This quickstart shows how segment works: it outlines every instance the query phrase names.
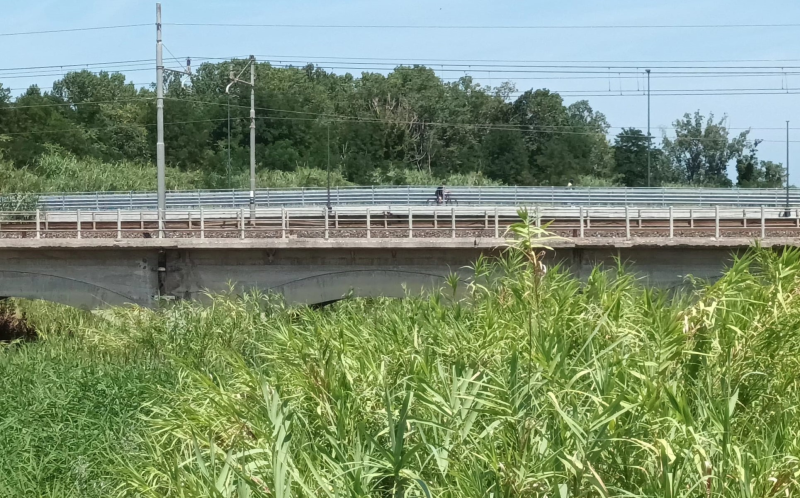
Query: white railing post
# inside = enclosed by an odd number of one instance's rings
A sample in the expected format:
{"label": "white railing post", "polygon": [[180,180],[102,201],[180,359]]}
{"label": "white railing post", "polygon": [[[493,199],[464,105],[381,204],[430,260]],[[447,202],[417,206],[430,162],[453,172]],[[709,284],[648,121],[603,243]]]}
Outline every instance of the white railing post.
{"label": "white railing post", "polygon": [[245,229],[244,212],[244,208],[240,208],[239,212],[240,224],[240,239],[245,239]]}
{"label": "white railing post", "polygon": [[187,225],[189,232],[189,236],[192,237],[193,226],[192,213],[191,211],[187,211]]}
{"label": "white railing post", "polygon": [[499,238],[499,220],[498,207],[496,206],[494,210],[494,222],[495,238]]}
{"label": "white railing post", "polygon": [[285,212],[285,229],[288,234],[291,235],[290,228],[290,213],[288,209]]}
{"label": "white railing post", "polygon": [[408,212],[408,236],[409,238],[413,238],[413,216],[411,207],[409,207]]}
{"label": "white railing post", "polygon": [[119,208],[117,211],[117,239],[122,239],[122,224],[121,211]]}
{"label": "white railing post", "polygon": [[369,207],[367,207],[366,210],[366,237],[367,239],[371,238],[371,211]]}
{"label": "white railing post", "polygon": [[539,229],[541,229],[541,215],[540,211],[539,206],[534,207],[535,213],[535,225],[537,229],[537,238],[541,238],[541,233]]}
{"label": "white railing post", "polygon": [[323,208],[324,214],[324,239],[328,240],[329,236],[329,217],[328,210],[327,208]]}
{"label": "white railing post", "polygon": [[286,215],[285,208],[281,208],[281,238],[286,238]]}
{"label": "white railing post", "polygon": [[694,224],[693,209],[689,209],[689,214],[690,228],[694,229]]}
{"label": "white railing post", "polygon": [[583,211],[583,207],[579,205],[579,234],[580,238],[584,238],[584,230]]}
{"label": "white railing post", "polygon": [[742,224],[743,228],[747,228],[747,210],[743,208],[742,213],[743,218],[743,222]]}
{"label": "white railing post", "polygon": [[456,238],[456,219],[455,208],[451,208],[451,238]]}
{"label": "white railing post", "polygon": [[41,233],[41,220],[38,208],[36,211],[36,238],[38,239],[42,238]]}
{"label": "white railing post", "polygon": [[435,230],[438,229],[438,210],[435,208],[433,208],[433,216],[434,228]]}
{"label": "white railing post", "polygon": [[95,231],[97,230],[96,221],[96,212],[93,211],[91,214],[92,230]]}
{"label": "white railing post", "polygon": [[339,230],[339,220],[338,211],[335,211],[334,214],[335,225],[335,229]]}
{"label": "white railing post", "polygon": [[488,230],[489,228],[489,216],[488,211],[484,211],[485,218],[484,221],[484,230]]}
{"label": "white railing post", "polygon": [[765,215],[765,210],[763,205],[762,204],[760,213],[761,217],[761,238],[764,239],[766,235],[766,231],[765,220],[766,222]]}
{"label": "white railing post", "polygon": [[715,205],[715,238],[720,238],[720,222],[719,205]]}
{"label": "white railing post", "polygon": [[205,238],[205,222],[204,209],[201,205],[200,210],[200,238],[203,239]]}
{"label": "white railing post", "polygon": [[629,208],[626,204],[625,209],[625,221],[626,235],[626,239],[630,239],[631,237],[630,224],[630,215]]}
{"label": "white railing post", "polygon": [[78,239],[82,238],[81,231],[81,211],[78,209],[76,212],[76,223],[77,237]]}
{"label": "white railing post", "polygon": [[158,225],[158,238],[160,239],[164,237],[164,230],[165,226],[164,219],[165,214],[161,209],[157,209]]}
{"label": "white railing post", "polygon": [[674,222],[673,207],[671,204],[669,207],[669,238],[673,238],[674,236]]}

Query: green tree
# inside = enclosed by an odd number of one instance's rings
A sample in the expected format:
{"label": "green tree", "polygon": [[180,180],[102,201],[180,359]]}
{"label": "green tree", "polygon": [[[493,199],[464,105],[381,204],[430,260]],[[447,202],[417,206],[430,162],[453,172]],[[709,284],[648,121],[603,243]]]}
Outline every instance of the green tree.
{"label": "green tree", "polygon": [[[624,185],[630,187],[642,187],[648,185],[648,142],[647,136],[641,130],[633,128],[624,128],[615,138],[614,147],[615,171]],[[650,170],[652,186],[652,155]]]}
{"label": "green tree", "polygon": [[760,142],[757,139],[749,148],[746,154],[744,154],[736,160],[737,180],[737,186],[747,188],[774,188],[783,186],[785,181],[785,169],[782,164],[769,161],[759,160],[757,156],[757,148]]}
{"label": "green tree", "polygon": [[726,116],[716,122],[712,113],[707,119],[697,110],[693,115],[685,114],[683,118],[675,121],[674,125],[676,136],[673,140],[664,135],[662,148],[675,169],[680,172],[685,182],[695,185],[730,186],[731,182],[727,175],[727,169],[730,163],[741,158],[747,145],[749,129],[730,139],[728,130],[725,125]]}
{"label": "green tree", "polygon": [[490,131],[485,137],[482,144],[482,153],[485,163],[483,171],[487,177],[509,184],[523,183],[529,173],[528,156],[523,137],[519,130],[494,129]]}

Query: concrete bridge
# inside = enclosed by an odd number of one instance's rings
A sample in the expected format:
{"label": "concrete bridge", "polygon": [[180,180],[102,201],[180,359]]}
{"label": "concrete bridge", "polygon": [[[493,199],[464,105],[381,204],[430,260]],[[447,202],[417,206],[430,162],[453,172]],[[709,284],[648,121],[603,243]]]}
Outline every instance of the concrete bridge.
{"label": "concrete bridge", "polygon": [[[496,254],[504,242],[500,239],[476,238],[430,239],[205,239],[0,239],[0,296],[47,300],[87,309],[130,304],[151,307],[157,304],[159,297],[179,299],[203,299],[206,292],[225,292],[232,283],[239,292],[255,289],[282,294],[288,303],[314,304],[335,301],[347,296],[372,297],[382,296],[397,297],[442,285],[451,272],[467,278],[470,274],[469,265],[481,254]],[[603,239],[556,240],[549,256],[551,264],[560,261],[579,277],[586,277],[596,263],[614,264],[617,256],[654,285],[668,287],[680,285],[688,274],[707,279],[718,277],[734,252],[742,251],[753,243],[747,239]],[[762,244],[775,247],[797,244],[796,239],[772,239]]]}

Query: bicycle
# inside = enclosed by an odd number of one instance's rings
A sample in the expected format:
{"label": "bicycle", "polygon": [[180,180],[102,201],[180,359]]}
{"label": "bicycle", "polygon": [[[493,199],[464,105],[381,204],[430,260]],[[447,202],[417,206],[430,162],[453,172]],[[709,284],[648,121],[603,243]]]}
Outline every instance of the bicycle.
{"label": "bicycle", "polygon": [[427,206],[440,205],[451,205],[458,206],[458,201],[453,197],[449,191],[444,191],[444,197],[440,203],[438,197],[429,198],[427,201]]}

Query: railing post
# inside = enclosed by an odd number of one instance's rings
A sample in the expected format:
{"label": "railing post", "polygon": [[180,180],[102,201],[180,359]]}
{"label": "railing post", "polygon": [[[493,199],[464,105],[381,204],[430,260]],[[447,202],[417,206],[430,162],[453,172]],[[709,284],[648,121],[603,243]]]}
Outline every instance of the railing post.
{"label": "railing post", "polygon": [[584,238],[584,232],[583,211],[583,207],[579,205],[579,234],[580,238]]}
{"label": "railing post", "polygon": [[329,236],[329,216],[327,207],[323,209],[324,213],[324,226],[325,224],[324,233],[324,239],[328,240]]}
{"label": "railing post", "polygon": [[76,224],[77,238],[80,239],[82,238],[81,233],[81,212],[79,208],[76,212]]}
{"label": "railing post", "polygon": [[674,236],[674,222],[673,207],[671,204],[669,207],[669,238],[673,238]]}
{"label": "railing post", "polygon": [[160,239],[164,237],[164,230],[165,226],[164,219],[163,219],[165,214],[161,209],[157,209],[158,225],[158,238]]}
{"label": "railing post", "polygon": [[434,228],[435,230],[438,229],[438,211],[435,207],[433,210],[433,214]]}
{"label": "railing post", "polygon": [[367,207],[366,210],[366,236],[368,239],[371,238],[371,211],[369,207]]}
{"label": "railing post", "polygon": [[96,223],[96,213],[94,210],[91,214],[92,228],[93,232],[97,230]]}
{"label": "railing post", "polygon": [[285,208],[281,208],[281,238],[286,238],[286,213]]}
{"label": "railing post", "polygon": [[122,239],[122,224],[121,211],[119,208],[117,211],[117,239]]}
{"label": "railing post", "polygon": [[761,218],[761,238],[764,239],[766,235],[765,216],[765,210],[763,205],[762,204],[760,212]]}
{"label": "railing post", "polygon": [[488,230],[489,228],[489,216],[488,211],[484,211],[485,218],[484,221],[484,230]]}
{"label": "railing post", "polygon": [[690,228],[694,228],[693,208],[689,210],[689,214]]}
{"label": "railing post", "polygon": [[411,207],[409,205],[408,212],[408,236],[409,238],[413,238],[413,216]]}
{"label": "railing post", "polygon": [[239,212],[240,226],[240,239],[244,239],[245,237],[245,229],[244,212],[244,208],[240,208]]}
{"label": "railing post", "polygon": [[719,205],[715,205],[715,238],[720,238],[720,222],[719,209]]}
{"label": "railing post", "polygon": [[494,222],[495,238],[499,238],[499,219],[498,208],[499,207],[495,206],[494,213]]}
{"label": "railing post", "polygon": [[535,213],[535,223],[537,230],[537,238],[541,238],[541,232],[537,229],[541,229],[541,215],[539,206],[534,207]]}
{"label": "railing post", "polygon": [[451,238],[456,238],[456,219],[455,208],[451,208]]}
{"label": "railing post", "polygon": [[335,211],[334,213],[335,229],[339,230],[339,222],[338,211]]}
{"label": "railing post", "polygon": [[40,239],[41,238],[40,219],[40,211],[38,208],[36,211],[36,233],[35,237],[36,239]]}
{"label": "railing post", "polygon": [[285,213],[285,228],[287,232],[291,235],[290,230],[290,214],[289,210],[286,210]]}
{"label": "railing post", "polygon": [[205,238],[205,221],[204,210],[203,206],[200,206],[200,238],[203,239]]}
{"label": "railing post", "polygon": [[631,237],[630,224],[630,217],[629,208],[626,204],[625,209],[625,221],[626,235],[626,239],[630,239]]}
{"label": "railing post", "polygon": [[745,209],[742,210],[743,215],[742,224],[743,228],[747,228],[747,210]]}

